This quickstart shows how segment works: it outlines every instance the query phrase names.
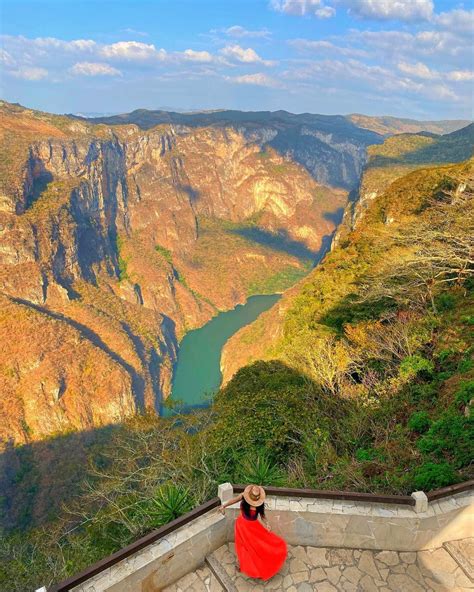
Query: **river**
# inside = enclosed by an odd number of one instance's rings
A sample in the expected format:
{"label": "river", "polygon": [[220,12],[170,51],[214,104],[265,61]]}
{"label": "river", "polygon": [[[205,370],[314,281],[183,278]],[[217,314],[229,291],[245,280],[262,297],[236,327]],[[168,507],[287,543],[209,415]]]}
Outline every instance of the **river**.
{"label": "river", "polygon": [[[171,401],[179,401],[179,410],[185,410],[189,408],[206,405],[220,386],[222,378],[220,367],[221,352],[223,347],[230,337],[242,327],[251,323],[263,312],[271,307],[280,298],[281,294],[251,296],[244,305],[237,305],[234,309],[220,313],[201,328],[188,332],[180,343],[172,386]],[[161,414],[166,416],[170,414],[170,410],[164,406]]]}

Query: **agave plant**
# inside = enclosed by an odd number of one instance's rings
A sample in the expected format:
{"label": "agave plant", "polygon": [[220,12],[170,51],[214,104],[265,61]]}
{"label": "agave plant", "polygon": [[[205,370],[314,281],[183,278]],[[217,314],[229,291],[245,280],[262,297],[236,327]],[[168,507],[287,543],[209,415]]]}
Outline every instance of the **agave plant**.
{"label": "agave plant", "polygon": [[248,458],[243,461],[239,474],[239,480],[245,483],[255,483],[261,485],[270,485],[277,486],[284,485],[285,481],[285,476],[282,470],[276,464],[272,462],[268,456],[262,454],[252,458]]}
{"label": "agave plant", "polygon": [[156,496],[153,499],[147,513],[156,525],[168,523],[192,509],[193,502],[189,490],[179,485],[171,484],[166,484],[158,489]]}

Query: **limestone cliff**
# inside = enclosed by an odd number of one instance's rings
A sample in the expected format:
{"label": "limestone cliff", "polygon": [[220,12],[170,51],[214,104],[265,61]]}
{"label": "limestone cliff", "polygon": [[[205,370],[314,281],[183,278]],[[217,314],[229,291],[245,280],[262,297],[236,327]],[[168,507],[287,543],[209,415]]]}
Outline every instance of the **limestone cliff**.
{"label": "limestone cliff", "polygon": [[210,112],[180,113],[140,109],[129,113],[89,120],[113,125],[133,123],[145,129],[165,123],[183,126],[196,127],[206,126],[221,129],[233,129],[250,141],[275,149],[280,155],[290,158],[305,167],[318,182],[351,190],[357,185],[363,166],[366,161],[366,149],[368,145],[383,141],[383,136],[358,124],[343,116],[330,116],[306,113],[294,114],[282,110],[274,112],[265,111],[249,112],[222,110]]}
{"label": "limestone cliff", "polygon": [[[410,186],[410,180],[405,184],[403,192],[396,188],[396,182],[411,172],[429,167],[438,174],[451,170],[447,163],[455,163],[467,160],[472,156],[474,145],[474,124],[442,137],[431,134],[402,134],[389,138],[381,145],[375,145],[368,148],[369,159],[362,176],[356,198],[347,204],[342,221],[335,233],[331,247],[332,251],[350,250],[351,244],[363,235],[370,236],[373,229],[366,220],[367,214],[383,198],[390,206],[385,207],[385,224],[389,225],[400,216],[404,206],[403,200],[410,202],[411,194],[406,188]],[[285,292],[282,298],[269,310],[264,313],[253,323],[241,329],[228,341],[222,352],[221,367],[224,385],[242,367],[257,360],[265,360],[283,357],[282,344],[286,336],[285,329],[292,321],[297,300],[313,299],[324,307],[324,297],[315,286],[320,278],[328,279],[333,295],[349,290],[354,277],[347,279],[347,286],[342,285],[340,280],[334,280],[329,269],[325,277],[324,266],[320,266],[308,276]],[[417,190],[422,193],[425,189],[421,181]],[[427,183],[426,191],[433,188]],[[346,266],[343,260],[340,268]],[[472,171],[472,159],[469,166]],[[331,262],[326,265],[331,269]],[[312,318],[311,323],[317,322]]]}
{"label": "limestone cliff", "polygon": [[344,205],[347,192],[318,184],[304,167],[266,145],[267,136],[224,126],[192,127],[170,123],[143,130],[133,124],[110,127],[42,113],[3,103],[0,107],[0,129],[3,158],[0,167],[0,287],[2,307],[0,312],[2,401],[0,405],[0,438],[23,442],[71,429],[83,429],[118,421],[142,409],[157,409],[161,398],[168,395],[178,340],[188,329],[202,325],[220,309],[231,308],[251,294],[265,289],[265,283],[292,269],[292,278],[304,274],[335,227],[338,213]]}

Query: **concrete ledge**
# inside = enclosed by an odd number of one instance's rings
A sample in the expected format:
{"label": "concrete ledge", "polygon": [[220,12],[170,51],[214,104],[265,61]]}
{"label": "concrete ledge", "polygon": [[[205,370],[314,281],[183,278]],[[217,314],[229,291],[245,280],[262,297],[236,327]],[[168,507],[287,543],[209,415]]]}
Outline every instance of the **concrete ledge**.
{"label": "concrete ledge", "polygon": [[[302,490],[300,495],[285,495],[277,488],[267,488],[268,518],[275,532],[281,536],[291,545],[366,549],[384,551],[416,551],[437,549],[446,542],[471,537],[474,520],[474,497],[471,483],[452,488],[441,495],[435,491],[432,500],[421,491],[412,496],[372,496],[368,494],[356,494],[331,492],[331,497],[325,498],[318,492],[311,498],[311,490]],[[205,558],[234,537],[234,520],[239,510],[237,504],[229,508],[223,517],[217,509],[222,500],[214,498],[173,522],[153,532],[111,556],[100,561],[81,573],[51,588],[48,592],[157,592],[204,564]],[[220,499],[230,499],[235,491],[229,483],[219,488]]]}
{"label": "concrete ledge", "polygon": [[126,592],[157,591],[175,581],[187,573],[193,571],[204,563],[206,556],[227,542],[227,519],[214,509],[207,514],[180,528],[142,550],[112,566],[80,585],[71,589],[77,592]]}
{"label": "concrete ledge", "polygon": [[[455,496],[431,503],[425,512],[417,512],[415,507],[354,502],[303,498],[284,498],[271,496],[267,498],[268,518],[275,532],[281,536],[291,545],[304,545],[320,547],[341,547],[377,550],[414,551],[437,548],[447,541],[471,536],[474,517],[474,497],[471,492],[464,492]],[[239,511],[238,507],[232,506],[227,512],[233,518],[228,525],[227,535],[229,540],[233,539],[233,522]]]}

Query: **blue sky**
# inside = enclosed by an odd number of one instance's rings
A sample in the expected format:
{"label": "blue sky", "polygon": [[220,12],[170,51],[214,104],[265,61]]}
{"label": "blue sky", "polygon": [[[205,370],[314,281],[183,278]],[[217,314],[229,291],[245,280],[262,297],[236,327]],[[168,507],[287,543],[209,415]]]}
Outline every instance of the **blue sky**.
{"label": "blue sky", "polygon": [[7,100],[53,112],[124,112],[139,108],[278,110],[334,114],[360,113],[424,118],[473,118],[473,47],[474,17],[473,2],[450,0],[86,0],[1,0],[1,96]]}

